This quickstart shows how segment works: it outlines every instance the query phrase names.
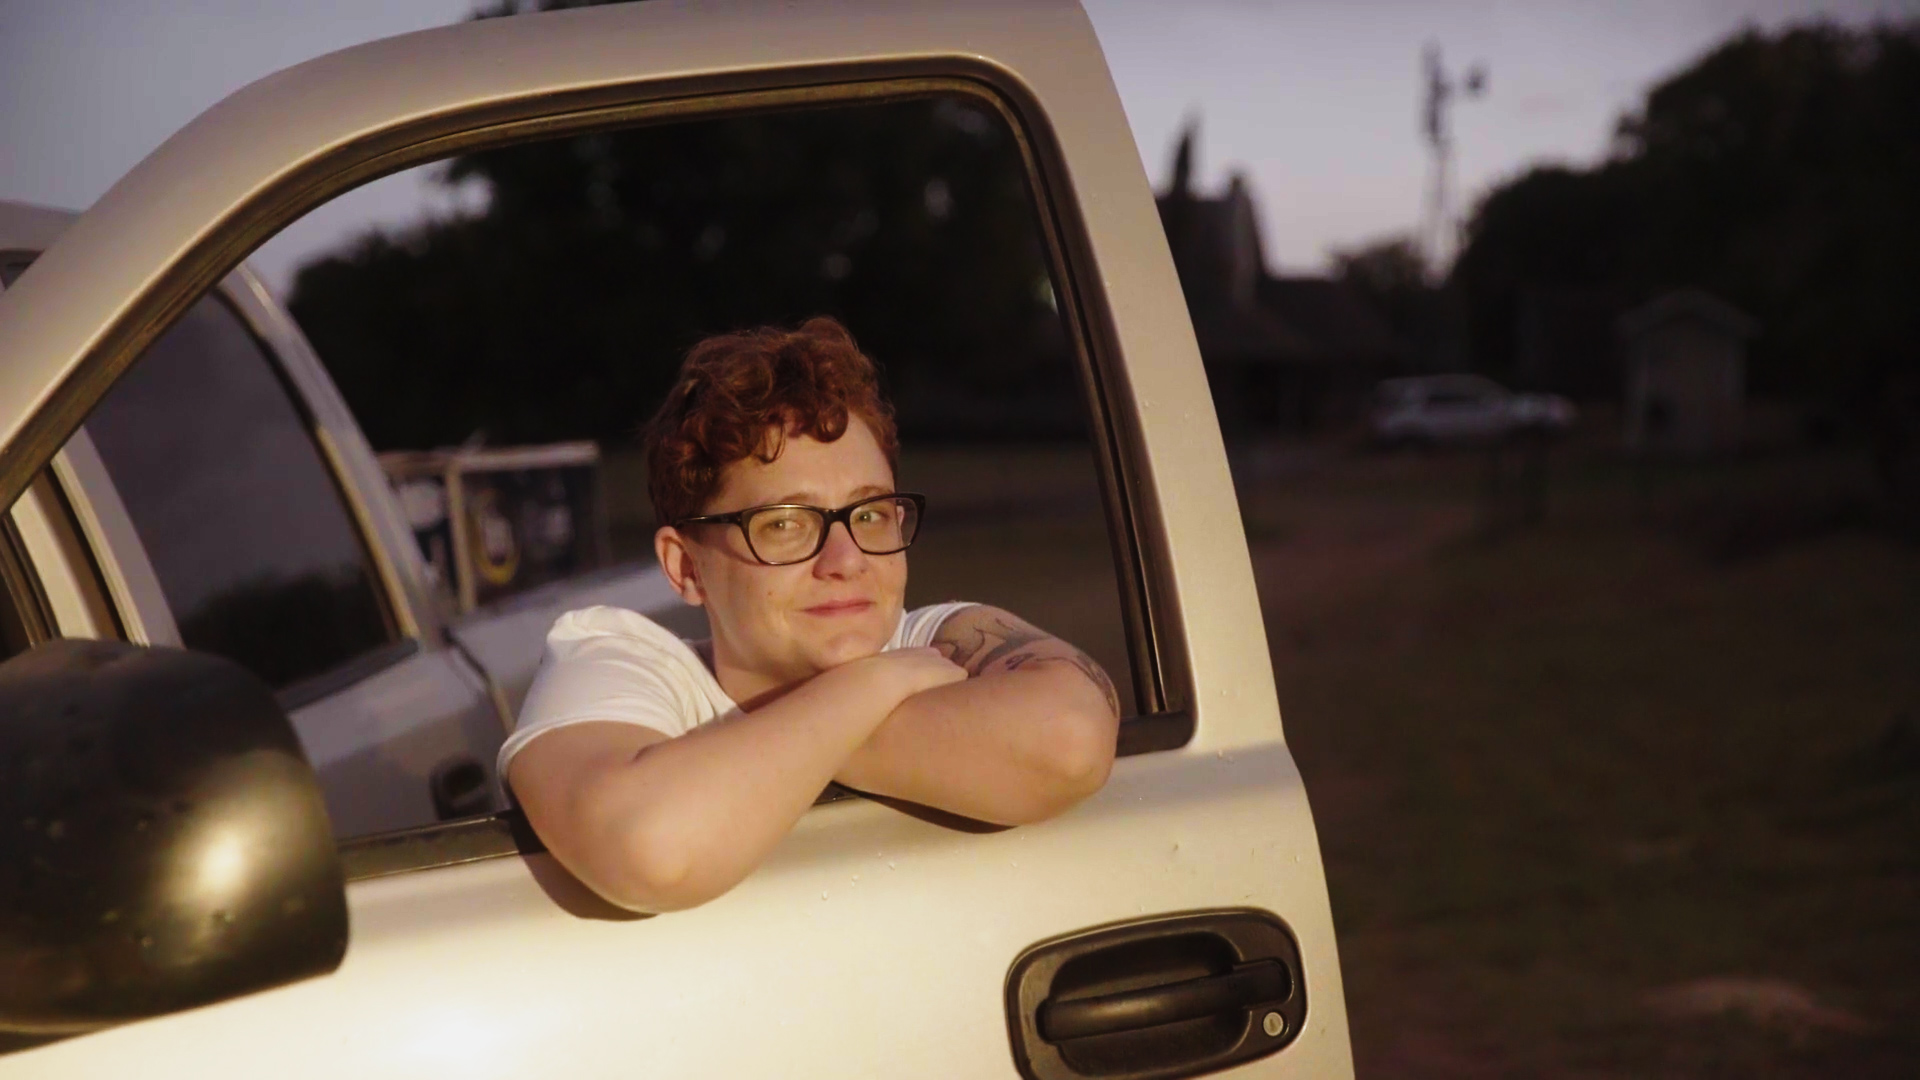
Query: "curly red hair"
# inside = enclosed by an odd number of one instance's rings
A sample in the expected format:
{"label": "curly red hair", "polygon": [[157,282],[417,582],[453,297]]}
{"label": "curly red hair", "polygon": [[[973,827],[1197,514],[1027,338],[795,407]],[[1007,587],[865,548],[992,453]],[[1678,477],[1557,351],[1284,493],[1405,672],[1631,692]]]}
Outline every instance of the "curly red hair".
{"label": "curly red hair", "polygon": [[683,361],[677,382],[644,430],[649,492],[657,520],[669,524],[701,513],[720,486],[725,468],[750,456],[770,463],[780,455],[787,437],[804,435],[828,443],[845,434],[851,416],[860,416],[874,435],[892,468],[897,467],[898,439],[892,408],[880,392],[876,368],[843,325],[831,317],[817,316],[795,329],[763,327],[710,337],[696,344]]}

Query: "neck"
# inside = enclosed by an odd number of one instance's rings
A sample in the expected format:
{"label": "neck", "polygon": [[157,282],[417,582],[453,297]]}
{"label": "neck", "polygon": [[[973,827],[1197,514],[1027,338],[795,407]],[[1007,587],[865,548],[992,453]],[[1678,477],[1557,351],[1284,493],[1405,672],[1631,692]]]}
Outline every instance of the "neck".
{"label": "neck", "polygon": [[721,688],[732,701],[748,712],[778,698],[810,676],[805,674],[787,677],[743,664],[716,636],[699,644],[696,650],[712,671]]}

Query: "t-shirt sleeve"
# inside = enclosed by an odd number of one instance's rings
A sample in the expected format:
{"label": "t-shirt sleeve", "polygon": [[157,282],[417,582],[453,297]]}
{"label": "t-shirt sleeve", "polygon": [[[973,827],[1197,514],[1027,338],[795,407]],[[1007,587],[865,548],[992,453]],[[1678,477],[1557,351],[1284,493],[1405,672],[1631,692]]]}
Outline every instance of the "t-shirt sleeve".
{"label": "t-shirt sleeve", "polygon": [[904,614],[897,632],[887,647],[892,649],[925,647],[929,645],[946,619],[959,610],[976,605],[972,602],[951,601],[925,606]]}
{"label": "t-shirt sleeve", "polygon": [[697,711],[686,676],[679,669],[687,663],[687,647],[644,616],[611,608],[590,608],[561,615],[548,634],[543,656],[512,733],[499,750],[497,773],[504,782],[511,759],[534,738],[559,728],[591,720],[638,724],[673,738],[692,728]]}

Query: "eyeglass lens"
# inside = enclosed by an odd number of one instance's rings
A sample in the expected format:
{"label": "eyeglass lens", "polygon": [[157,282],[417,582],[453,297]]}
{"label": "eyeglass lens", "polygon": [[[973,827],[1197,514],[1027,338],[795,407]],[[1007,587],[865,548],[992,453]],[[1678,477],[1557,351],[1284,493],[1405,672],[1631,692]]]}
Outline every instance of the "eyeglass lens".
{"label": "eyeglass lens", "polygon": [[[754,513],[746,522],[746,535],[756,557],[774,564],[802,561],[813,556],[823,544],[826,517],[821,511],[802,507],[772,507]],[[888,496],[857,504],[848,515],[849,531],[858,548],[870,554],[891,554],[910,546],[917,528],[917,508],[910,499]]]}

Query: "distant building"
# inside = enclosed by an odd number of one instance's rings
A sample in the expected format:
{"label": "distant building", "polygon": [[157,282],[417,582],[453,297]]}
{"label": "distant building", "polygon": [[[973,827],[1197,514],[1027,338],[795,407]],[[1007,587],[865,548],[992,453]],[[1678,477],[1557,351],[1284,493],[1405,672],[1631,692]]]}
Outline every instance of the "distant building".
{"label": "distant building", "polygon": [[1192,189],[1192,131],[1179,143],[1171,185],[1156,200],[1189,307],[1223,433],[1230,437],[1271,429],[1305,430],[1356,413],[1376,380],[1400,370],[1406,351],[1376,309],[1357,292],[1335,279],[1273,276],[1267,272],[1252,196],[1243,178],[1236,175],[1220,198],[1199,197]]}
{"label": "distant building", "polygon": [[1672,291],[1622,315],[1615,324],[1624,365],[1625,442],[1630,449],[1698,455],[1730,450],[1738,446],[1744,402],[1746,343],[1758,329],[1754,320],[1731,305],[1696,289]]}

